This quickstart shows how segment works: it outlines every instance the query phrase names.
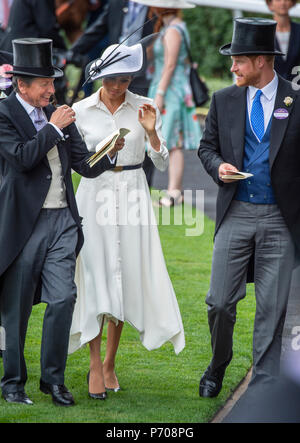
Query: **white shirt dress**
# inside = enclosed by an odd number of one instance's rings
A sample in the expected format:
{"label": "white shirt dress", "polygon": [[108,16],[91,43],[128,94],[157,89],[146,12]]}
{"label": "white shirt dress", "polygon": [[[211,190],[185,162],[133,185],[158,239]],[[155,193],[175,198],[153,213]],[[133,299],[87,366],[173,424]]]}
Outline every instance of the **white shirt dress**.
{"label": "white shirt dress", "polygon": [[[85,345],[99,334],[103,318],[130,323],[139,333],[142,344],[149,350],[158,348],[168,341],[172,342],[176,355],[184,348],[185,344],[183,325],[176,297],[167,270],[163,254],[147,181],[143,169],[140,168],[118,172],[108,170],[95,179],[86,179],[82,177],[77,191],[76,198],[80,214],[83,218],[83,230],[85,241],[77,261],[75,280],[78,292],[70,335],[69,354]],[[145,103],[154,104],[151,99],[139,96],[127,91],[125,100],[113,115],[99,98],[99,90],[95,94],[73,105],[76,115],[76,124],[89,150],[94,151],[97,144],[117,129],[127,128],[131,131],[125,138],[125,147],[118,152],[117,165],[136,165],[144,162],[146,134],[138,119],[138,108]],[[161,143],[160,152],[154,151],[149,144],[147,150],[149,155],[157,168],[164,171],[168,165],[168,152],[161,134],[161,120],[158,110],[156,128]]]}

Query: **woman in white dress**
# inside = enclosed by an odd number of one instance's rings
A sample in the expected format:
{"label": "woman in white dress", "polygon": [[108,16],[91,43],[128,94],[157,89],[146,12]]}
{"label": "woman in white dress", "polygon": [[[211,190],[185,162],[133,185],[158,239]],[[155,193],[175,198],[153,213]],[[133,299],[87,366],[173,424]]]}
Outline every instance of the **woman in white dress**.
{"label": "woman in white dress", "polygon": [[[103,85],[97,92],[72,106],[76,113],[76,125],[90,151],[94,151],[97,144],[117,129],[126,128],[131,131],[126,135],[124,148],[117,153],[117,167],[92,180],[81,178],[76,197],[80,213],[83,217],[83,227],[85,243],[78,259],[75,279],[78,291],[71,331],[69,350],[70,354],[88,343],[90,348],[89,394],[91,398],[106,399],[106,390],[119,390],[119,384],[115,372],[115,359],[124,321],[128,322],[139,331],[141,341],[148,350],[156,349],[168,341],[172,342],[176,355],[184,348],[185,342],[182,321],[176,297],[166,268],[146,178],[142,168],[145,152],[145,140],[148,145],[148,154],[157,168],[164,171],[168,164],[168,152],[161,134],[161,118],[151,99],[132,94],[127,89],[134,74],[141,71],[145,63],[145,53],[140,43],[131,47],[113,45],[105,50],[101,59],[88,65],[86,72],[92,79],[103,78]],[[106,356],[103,365],[100,356],[102,329],[105,319],[108,323]]]}

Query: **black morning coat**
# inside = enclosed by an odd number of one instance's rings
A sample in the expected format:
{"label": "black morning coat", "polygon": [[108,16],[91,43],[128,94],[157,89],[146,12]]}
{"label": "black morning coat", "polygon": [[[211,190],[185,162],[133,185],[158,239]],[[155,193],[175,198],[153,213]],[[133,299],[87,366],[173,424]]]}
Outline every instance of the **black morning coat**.
{"label": "black morning coat", "polygon": [[[217,201],[216,222],[215,233],[217,232],[228,210],[237,190],[238,183],[225,184],[218,178],[218,169],[221,163],[225,162],[236,166],[238,170],[243,171],[244,141],[246,108],[247,104],[246,95],[247,88],[234,85],[216,92],[213,96],[198,154],[207,172],[219,186]],[[278,76],[279,80],[274,109],[285,109],[288,114],[287,118],[279,119],[272,116],[272,120],[269,159],[271,182],[279,208],[295,243],[299,256],[300,246],[300,117],[300,92],[294,90],[290,82]],[[284,104],[286,97],[291,97],[292,103],[288,105]]]}
{"label": "black morning coat", "polygon": [[[83,236],[80,218],[76,204],[71,175],[71,169],[86,177],[94,178],[106,170],[114,167],[106,156],[92,168],[85,162],[91,155],[81,137],[74,123],[63,129],[64,141],[53,126],[49,124],[37,132],[29,116],[13,92],[10,96],[0,102],[0,241],[0,284],[1,276],[18,255],[31,235],[49,189],[51,181],[51,170],[47,158],[48,151],[57,145],[62,167],[67,199],[70,211],[78,227],[78,240],[76,251],[78,255],[83,243]],[[55,108],[51,104],[44,108],[48,121]]]}

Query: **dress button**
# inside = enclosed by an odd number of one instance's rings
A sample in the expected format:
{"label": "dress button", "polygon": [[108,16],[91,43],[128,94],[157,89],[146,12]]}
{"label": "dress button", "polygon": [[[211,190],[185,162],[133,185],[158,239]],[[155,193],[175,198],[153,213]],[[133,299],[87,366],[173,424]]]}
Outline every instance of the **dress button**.
{"label": "dress button", "polygon": [[250,194],[250,198],[253,198],[255,196],[252,194]]}
{"label": "dress button", "polygon": [[47,175],[46,179],[47,178],[49,180],[53,177],[51,175]]}

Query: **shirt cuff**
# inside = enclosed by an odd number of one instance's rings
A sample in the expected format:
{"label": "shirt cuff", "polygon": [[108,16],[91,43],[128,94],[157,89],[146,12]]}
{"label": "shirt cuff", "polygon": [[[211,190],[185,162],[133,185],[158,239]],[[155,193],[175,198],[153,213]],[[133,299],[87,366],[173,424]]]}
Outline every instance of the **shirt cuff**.
{"label": "shirt cuff", "polygon": [[111,164],[114,164],[117,157],[117,154],[115,154],[115,155],[112,159],[107,153],[107,156]]}
{"label": "shirt cuff", "polygon": [[64,135],[62,131],[54,124],[51,122],[47,122],[54,127],[61,137],[62,139],[64,136]]}

